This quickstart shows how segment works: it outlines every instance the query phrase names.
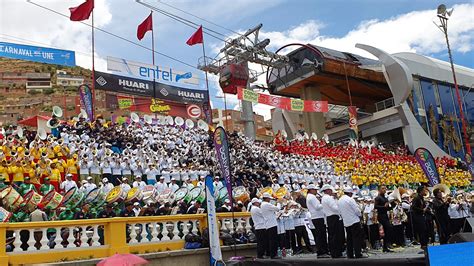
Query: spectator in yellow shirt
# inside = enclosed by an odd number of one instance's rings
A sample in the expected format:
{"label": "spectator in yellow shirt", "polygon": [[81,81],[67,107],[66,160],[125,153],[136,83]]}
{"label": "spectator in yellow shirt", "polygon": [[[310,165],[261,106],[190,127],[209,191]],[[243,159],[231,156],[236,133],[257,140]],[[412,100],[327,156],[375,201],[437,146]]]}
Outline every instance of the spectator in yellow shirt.
{"label": "spectator in yellow shirt", "polygon": [[57,168],[57,164],[55,163],[51,163],[50,168],[51,166],[51,172],[50,179],[51,185],[53,185],[54,186],[56,191],[59,191],[59,186],[61,182],[61,173],[59,169]]}
{"label": "spectator in yellow shirt", "polygon": [[13,174],[13,178],[12,182],[18,186],[20,186],[24,181],[24,170],[22,166],[20,161],[17,161],[11,168],[11,173]]}

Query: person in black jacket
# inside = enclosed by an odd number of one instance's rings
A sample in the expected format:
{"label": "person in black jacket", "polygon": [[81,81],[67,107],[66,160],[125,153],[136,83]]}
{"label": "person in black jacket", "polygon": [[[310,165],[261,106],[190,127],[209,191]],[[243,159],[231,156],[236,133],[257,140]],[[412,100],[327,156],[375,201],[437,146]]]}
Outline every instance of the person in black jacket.
{"label": "person in black jacket", "polygon": [[387,212],[392,209],[388,200],[385,196],[387,190],[386,186],[379,186],[379,195],[375,198],[374,207],[377,211],[379,223],[383,226],[384,233],[383,246],[383,252],[394,252],[388,248],[391,243],[392,243],[393,229],[389,219],[388,213]]}
{"label": "person in black jacket", "polygon": [[417,194],[413,200],[411,208],[412,210],[412,215],[414,230],[415,233],[418,234],[421,247],[425,251],[428,243],[428,233],[425,214],[429,211],[426,204],[424,200],[424,196],[425,196],[427,191],[426,187],[422,185],[417,190]]}
{"label": "person in black jacket", "polygon": [[433,192],[434,196],[433,203],[434,213],[437,225],[439,237],[440,244],[446,244],[449,238],[449,219],[448,210],[451,199],[449,197],[446,203],[443,199],[442,193],[440,189],[435,189]]}

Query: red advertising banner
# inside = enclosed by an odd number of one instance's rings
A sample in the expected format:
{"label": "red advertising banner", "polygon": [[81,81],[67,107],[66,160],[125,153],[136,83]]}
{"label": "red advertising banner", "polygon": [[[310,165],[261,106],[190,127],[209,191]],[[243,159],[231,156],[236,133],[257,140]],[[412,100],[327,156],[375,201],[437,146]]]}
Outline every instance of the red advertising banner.
{"label": "red advertising banner", "polygon": [[328,112],[328,101],[314,101],[297,99],[293,98],[283,97],[259,93],[249,90],[243,88],[239,88],[237,94],[239,100],[244,100],[252,102],[257,103],[273,106],[281,109],[293,111],[312,112]]}
{"label": "red advertising banner", "polygon": [[140,112],[149,114],[154,113],[163,115],[178,116],[185,118],[202,118],[203,114],[202,107],[196,104],[186,104],[148,98],[131,96],[107,94],[106,99],[107,104],[107,108],[112,109],[127,109],[134,112]]}

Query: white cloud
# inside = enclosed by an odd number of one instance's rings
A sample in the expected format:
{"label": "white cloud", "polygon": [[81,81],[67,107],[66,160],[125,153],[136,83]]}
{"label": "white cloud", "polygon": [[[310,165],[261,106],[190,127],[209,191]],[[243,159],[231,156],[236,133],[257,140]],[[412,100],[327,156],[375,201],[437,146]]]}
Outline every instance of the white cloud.
{"label": "white cloud", "polygon": [[[0,39],[33,45],[46,46],[54,47],[76,51],[76,64],[84,67],[91,68],[91,28],[81,23],[69,21],[69,19],[36,6],[25,1],[1,1],[0,6]],[[106,0],[95,0],[94,23],[96,27],[102,27],[108,24],[111,20],[112,16],[109,10],[109,6]],[[84,2],[83,0],[65,1],[60,1],[32,0],[34,2],[52,9],[64,14],[69,14],[68,8],[76,6]],[[101,55],[96,52],[96,68],[101,69],[106,69],[106,64]],[[90,20],[85,22],[90,24]]]}

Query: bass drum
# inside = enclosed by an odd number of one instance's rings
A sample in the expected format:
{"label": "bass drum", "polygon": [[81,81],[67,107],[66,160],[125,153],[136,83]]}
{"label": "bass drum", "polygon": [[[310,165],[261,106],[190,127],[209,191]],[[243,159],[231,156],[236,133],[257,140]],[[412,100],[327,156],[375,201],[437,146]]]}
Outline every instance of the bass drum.
{"label": "bass drum", "polygon": [[10,186],[2,190],[2,201],[3,205],[8,211],[13,212],[18,209],[18,208],[23,201],[23,197],[14,189]]}
{"label": "bass drum", "polygon": [[143,196],[143,202],[146,203],[150,202],[154,203],[156,200],[156,188],[152,185],[148,185],[146,186],[145,186],[142,192]]}
{"label": "bass drum", "polygon": [[205,190],[200,187],[195,187],[188,193],[191,195],[191,199],[194,201],[197,201],[201,203],[204,203],[205,199]]}
{"label": "bass drum", "polygon": [[[190,201],[190,196],[191,198],[189,191],[187,187],[183,187],[175,191],[175,200],[179,202],[179,201],[183,201],[187,202]],[[189,193],[189,197],[188,195]]]}
{"label": "bass drum", "polygon": [[109,204],[116,203],[116,202],[119,203],[123,202],[126,198],[126,194],[122,188],[121,186],[115,186],[108,194],[106,198],[106,202]]}
{"label": "bass drum", "polygon": [[218,207],[222,206],[225,200],[228,199],[228,194],[227,187],[223,187],[218,190],[217,195],[216,207]]}
{"label": "bass drum", "polygon": [[156,201],[161,203],[162,204],[166,202],[168,202],[172,205],[175,201],[175,195],[172,191],[173,190],[169,189],[170,188],[166,189],[160,194],[156,196]]}
{"label": "bass drum", "polygon": [[59,207],[60,207],[63,200],[63,196],[59,193],[53,190],[52,190],[46,194],[43,198],[42,202],[41,202],[45,208],[45,209],[49,207],[50,208],[53,210],[55,210]]}
{"label": "bass drum", "polygon": [[5,223],[6,221],[7,223],[12,215],[12,213],[7,211],[7,210],[3,209],[5,208],[0,207],[0,221]]}
{"label": "bass drum", "polygon": [[73,209],[79,206],[82,202],[84,198],[84,197],[83,193],[79,191],[76,187],[73,187],[66,192],[63,198],[62,206],[67,206]]}
{"label": "bass drum", "polygon": [[33,212],[36,208],[37,205],[42,202],[43,197],[35,191],[33,190],[31,190],[25,194],[23,203],[25,203],[26,207],[25,205],[26,209],[30,212]]}
{"label": "bass drum", "polygon": [[246,204],[249,200],[250,202],[250,196],[248,192],[244,186],[240,186],[233,189],[233,197],[235,201],[236,202],[240,201],[244,204]]}
{"label": "bass drum", "polygon": [[87,204],[92,204],[96,203],[100,193],[100,189],[96,188],[94,188],[88,193],[87,194],[84,201]]}
{"label": "bass drum", "polygon": [[143,195],[141,189],[140,191],[139,187],[136,187],[132,188],[128,191],[126,200],[124,201],[129,202],[139,202],[143,199]]}

